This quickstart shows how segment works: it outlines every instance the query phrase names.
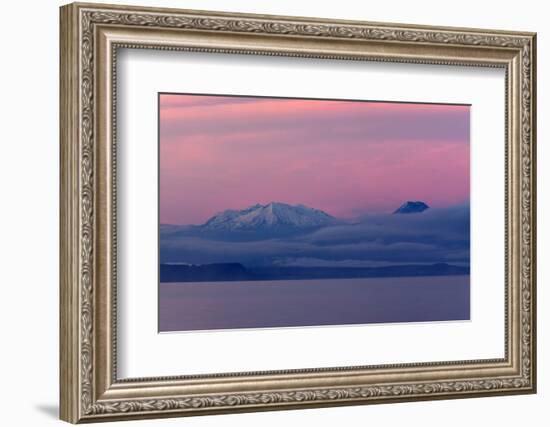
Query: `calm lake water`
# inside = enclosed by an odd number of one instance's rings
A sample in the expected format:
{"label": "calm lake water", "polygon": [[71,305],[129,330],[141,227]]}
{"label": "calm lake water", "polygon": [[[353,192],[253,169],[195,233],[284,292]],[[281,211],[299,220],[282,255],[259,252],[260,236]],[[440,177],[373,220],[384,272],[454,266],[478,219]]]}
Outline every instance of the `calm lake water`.
{"label": "calm lake water", "polygon": [[470,276],[432,276],[428,277],[373,278],[310,280],[183,283],[161,283],[159,287],[159,328],[161,332],[199,330],[299,326],[432,321],[465,320],[470,319]]}

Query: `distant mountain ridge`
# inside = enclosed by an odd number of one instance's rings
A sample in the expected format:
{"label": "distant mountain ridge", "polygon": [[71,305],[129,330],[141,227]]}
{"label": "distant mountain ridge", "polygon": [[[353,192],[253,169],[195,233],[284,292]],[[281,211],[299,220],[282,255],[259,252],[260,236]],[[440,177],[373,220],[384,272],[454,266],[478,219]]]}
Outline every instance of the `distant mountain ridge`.
{"label": "distant mountain ridge", "polygon": [[330,225],[336,223],[337,219],[323,211],[302,205],[291,205],[279,202],[272,202],[266,205],[258,204],[254,205],[242,210],[226,210],[213,216],[203,224],[199,226],[202,230],[211,231],[238,231],[261,230],[271,230],[293,228],[297,229],[304,228],[310,228]]}

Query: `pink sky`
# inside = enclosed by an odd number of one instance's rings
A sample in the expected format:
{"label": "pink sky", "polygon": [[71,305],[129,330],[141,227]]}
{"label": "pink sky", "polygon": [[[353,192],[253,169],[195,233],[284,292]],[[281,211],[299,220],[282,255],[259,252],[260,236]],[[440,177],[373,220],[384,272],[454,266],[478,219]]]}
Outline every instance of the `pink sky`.
{"label": "pink sky", "polygon": [[336,217],[349,218],[368,212],[390,212],[407,200],[421,200],[436,208],[467,202],[469,198],[469,106],[399,103],[342,101],[171,94],[160,94],[160,222],[172,224],[201,224],[214,214],[227,209],[242,209],[254,204],[275,201],[293,204],[302,204],[323,210]]}

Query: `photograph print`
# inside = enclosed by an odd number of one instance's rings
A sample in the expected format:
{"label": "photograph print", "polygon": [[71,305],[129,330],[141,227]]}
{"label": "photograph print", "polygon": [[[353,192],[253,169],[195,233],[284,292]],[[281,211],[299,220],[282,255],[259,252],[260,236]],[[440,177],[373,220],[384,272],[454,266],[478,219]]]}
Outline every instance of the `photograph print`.
{"label": "photograph print", "polygon": [[470,105],[327,99],[288,98],[207,94],[159,93],[159,332],[269,328],[408,322],[470,320]]}

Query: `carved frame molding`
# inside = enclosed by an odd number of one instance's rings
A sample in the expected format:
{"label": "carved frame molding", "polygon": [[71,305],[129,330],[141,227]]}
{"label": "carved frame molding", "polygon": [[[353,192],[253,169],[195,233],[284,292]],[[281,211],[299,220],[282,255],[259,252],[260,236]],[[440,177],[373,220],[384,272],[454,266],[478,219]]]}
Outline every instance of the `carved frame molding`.
{"label": "carved frame molding", "polygon": [[[523,33],[326,20],[83,4],[72,4],[61,8],[61,378],[61,419],[73,422],[168,416],[393,401],[475,396],[504,393],[533,393],[536,384],[535,297],[535,34]],[[113,147],[102,143],[104,134],[113,137],[116,126],[116,73],[116,49],[122,47],[184,50],[343,59],[506,67],[507,73],[507,198],[507,244],[510,248],[506,275],[513,279],[508,288],[506,314],[507,328],[506,358],[502,360],[457,362],[377,367],[352,367],[350,372],[377,375],[377,381],[339,386],[340,382],[319,386],[306,378],[327,372],[328,382],[347,371],[346,367],[319,370],[251,373],[247,376],[224,374],[202,378],[213,388],[209,393],[175,393],[189,378],[138,379],[130,382],[116,379],[116,286],[105,290],[101,278],[108,273],[116,280],[116,234],[104,236],[106,230],[116,230],[116,185],[109,195],[97,188],[113,184],[112,179],[104,184],[100,174],[107,172],[97,157],[106,156],[116,170],[116,154],[98,154]],[[219,34],[226,40],[218,46],[156,41],[142,42],[156,32],[174,38],[190,33],[197,40]],[[282,382],[271,389],[238,391],[240,381],[250,381],[270,375]],[[275,44],[273,48],[242,45],[247,36]],[[431,371],[439,373],[437,378],[418,381],[409,379],[411,371],[429,375]],[[217,386],[229,379],[237,391],[225,392]],[[303,386],[283,386],[285,381],[303,377]],[[112,76],[99,83],[102,68]],[[166,391],[149,393],[154,383]],[[310,49],[319,39],[323,41],[321,48]],[[105,239],[112,252],[103,253]],[[134,40],[130,35],[137,30],[141,32]],[[125,31],[123,40],[115,35]]]}

